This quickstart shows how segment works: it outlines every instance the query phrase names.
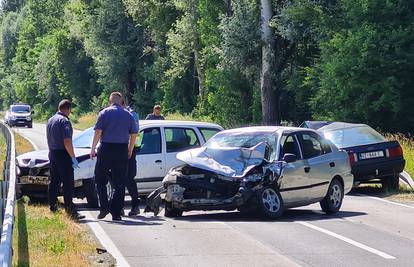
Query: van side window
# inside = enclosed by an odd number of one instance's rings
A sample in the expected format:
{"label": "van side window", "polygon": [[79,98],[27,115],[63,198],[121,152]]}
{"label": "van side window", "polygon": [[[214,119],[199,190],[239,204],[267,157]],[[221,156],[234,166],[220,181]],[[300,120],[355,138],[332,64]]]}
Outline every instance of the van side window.
{"label": "van side window", "polygon": [[149,128],[143,130],[139,132],[139,134],[137,138],[136,144],[138,148],[137,154],[139,155],[144,154],[156,154],[161,153],[161,135],[160,128]]}
{"label": "van side window", "polygon": [[167,153],[177,152],[196,147],[200,147],[200,143],[196,134],[194,130],[190,128],[176,128],[170,127],[172,128],[165,128],[165,134]]}
{"label": "van side window", "polygon": [[206,143],[212,136],[213,136],[217,133],[221,131],[220,129],[210,128],[198,128],[200,131]]}

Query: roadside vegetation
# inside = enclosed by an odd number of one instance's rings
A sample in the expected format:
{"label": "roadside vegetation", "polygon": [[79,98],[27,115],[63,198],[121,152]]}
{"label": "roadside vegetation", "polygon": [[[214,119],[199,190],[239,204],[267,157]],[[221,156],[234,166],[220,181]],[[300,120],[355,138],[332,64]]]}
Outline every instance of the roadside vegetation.
{"label": "roadside vegetation", "polygon": [[[46,203],[31,203],[27,197],[17,200],[15,214],[16,216],[13,245],[14,256],[13,257],[13,266],[90,266],[97,261],[95,249],[100,246],[95,239],[88,232],[86,226],[75,222],[71,219],[61,210],[54,214],[50,212]],[[33,150],[33,148],[29,141],[15,133],[17,154],[19,155]],[[108,266],[111,264],[100,264],[100,266]]]}
{"label": "roadside vegetation", "polygon": [[[0,106],[5,108],[11,103],[21,101],[33,105],[37,119],[45,119],[55,112],[57,104],[62,98],[70,98],[76,103],[75,116],[98,111],[106,105],[109,93],[113,90],[120,90],[140,114],[149,114],[154,104],[162,104],[166,113],[190,114],[200,120],[208,118],[226,127],[254,124],[274,124],[281,121],[291,121],[297,124],[308,119],[323,119],[366,123],[385,132],[410,132],[414,123],[414,97],[413,82],[414,52],[413,41],[414,11],[408,0],[355,0],[327,1],[301,0],[284,1],[220,0],[160,0],[98,0],[94,1],[74,0],[57,0],[27,1],[3,0],[0,29],[2,40],[0,47]],[[87,127],[80,122],[80,128]]]}

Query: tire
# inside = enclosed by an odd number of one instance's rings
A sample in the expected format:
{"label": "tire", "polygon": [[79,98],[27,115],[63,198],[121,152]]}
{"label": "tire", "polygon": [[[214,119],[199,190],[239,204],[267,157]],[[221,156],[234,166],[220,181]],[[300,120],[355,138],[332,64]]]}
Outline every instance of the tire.
{"label": "tire", "polygon": [[284,205],[283,200],[278,190],[274,189],[273,187],[267,186],[257,192],[257,201],[259,208],[259,210],[263,216],[270,219],[274,219],[279,217],[283,214],[284,210]]}
{"label": "tire", "polygon": [[342,185],[338,179],[335,179],[330,183],[327,194],[324,199],[320,202],[321,209],[327,214],[333,214],[339,211],[341,207],[344,196],[344,190]]}
{"label": "tire", "polygon": [[183,211],[179,209],[175,208],[172,207],[172,203],[171,202],[167,202],[165,203],[165,207],[164,216],[166,217],[173,218],[177,217],[181,217],[183,213]]}
{"label": "tire", "polygon": [[394,192],[399,190],[399,177],[398,175],[394,175],[394,176],[387,177],[382,179],[381,181],[383,189],[388,192]]}
{"label": "tire", "polygon": [[33,128],[33,127],[32,123],[30,123],[26,126],[29,128]]}
{"label": "tire", "polygon": [[98,208],[99,206],[97,193],[95,183],[93,179],[85,179],[83,181],[85,193],[88,205],[91,208]]}

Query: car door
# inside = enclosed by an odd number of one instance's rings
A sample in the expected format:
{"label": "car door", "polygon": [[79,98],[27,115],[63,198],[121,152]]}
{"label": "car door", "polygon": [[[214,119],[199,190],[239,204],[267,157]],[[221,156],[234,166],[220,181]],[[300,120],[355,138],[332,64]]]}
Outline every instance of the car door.
{"label": "car door", "polygon": [[137,154],[136,158],[137,162],[137,175],[135,179],[138,184],[138,189],[142,191],[147,191],[144,189],[152,189],[156,188],[161,185],[161,182],[165,175],[166,170],[165,161],[165,156],[163,153],[163,140],[160,127],[150,127],[141,130],[137,138]]}
{"label": "car door", "polygon": [[302,132],[299,134],[300,138],[300,142],[304,158],[307,162],[307,168],[309,176],[310,186],[311,187],[310,194],[311,198],[319,198],[325,196],[331,179],[332,179],[332,168],[335,167],[335,163],[332,159],[331,153],[331,149],[327,143],[323,141],[321,137],[317,133],[311,132]]}
{"label": "car door", "polygon": [[201,143],[199,136],[196,132],[196,129],[191,127],[164,127],[164,136],[166,143],[166,172],[170,169],[179,165],[183,164],[183,162],[177,159],[176,156],[177,153],[188,149],[199,147]]}
{"label": "car door", "polygon": [[300,202],[308,199],[307,196],[310,195],[309,182],[309,174],[305,171],[308,166],[307,161],[303,159],[303,156],[300,147],[298,138],[296,134],[284,134],[280,140],[280,152],[279,159],[283,160],[283,156],[287,153],[297,155],[297,159],[295,162],[287,163],[284,168],[282,175],[280,188],[280,192],[286,204],[291,203]]}

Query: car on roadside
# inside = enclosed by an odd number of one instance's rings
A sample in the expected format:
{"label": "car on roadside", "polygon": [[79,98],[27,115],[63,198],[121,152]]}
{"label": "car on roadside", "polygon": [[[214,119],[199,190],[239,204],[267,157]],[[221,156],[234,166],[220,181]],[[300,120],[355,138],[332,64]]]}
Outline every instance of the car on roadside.
{"label": "car on roadside", "polygon": [[380,181],[386,190],[397,190],[399,187],[399,175],[404,169],[405,165],[405,161],[402,148],[398,141],[389,141],[383,136],[372,128],[365,124],[356,124],[340,122],[334,122],[318,129],[322,134],[339,148],[348,152],[355,183],[368,182],[373,182]]}
{"label": "car on roadside", "polygon": [[344,195],[352,189],[353,181],[348,155],[345,151],[340,150],[314,130],[301,128],[273,126],[260,126],[234,129],[222,131],[214,136],[200,148],[191,149],[177,154],[177,158],[186,164],[171,169],[163,181],[163,185],[148,196],[146,211],[151,211],[157,214],[163,201],[165,206],[165,216],[170,217],[182,216],[183,211],[198,210],[233,210],[237,209],[244,212],[260,212],[264,217],[273,218],[280,217],[285,208],[291,208],[319,202],[323,211],[327,213],[335,213],[340,209]]}
{"label": "car on roadside", "polygon": [[7,124],[11,127],[16,126],[27,126],[28,128],[32,128],[32,116],[34,112],[31,108],[31,106],[26,104],[12,104],[6,112],[4,120],[6,124]]}
{"label": "car on roadside", "polygon": [[[187,149],[198,147],[202,145],[211,137],[224,128],[216,124],[200,122],[172,121],[152,121],[146,120],[140,122],[140,130],[137,139],[138,150],[136,158],[137,160],[137,175],[135,179],[137,183],[140,194],[144,195],[151,192],[160,185],[163,178],[171,167],[172,168],[183,163],[176,158],[176,154]],[[20,193],[35,198],[43,198],[47,197],[47,188],[49,181],[50,172],[48,156],[48,150],[41,150],[26,153],[17,157],[17,167],[18,189]],[[79,162],[79,169],[74,169],[75,188],[74,197],[79,198],[87,198],[88,204],[92,207],[96,207],[98,202],[94,180],[94,171],[96,159],[91,159],[89,155],[94,133],[93,128],[89,128],[73,138],[73,143],[76,156]],[[108,191],[112,190],[110,184],[108,184]]]}

